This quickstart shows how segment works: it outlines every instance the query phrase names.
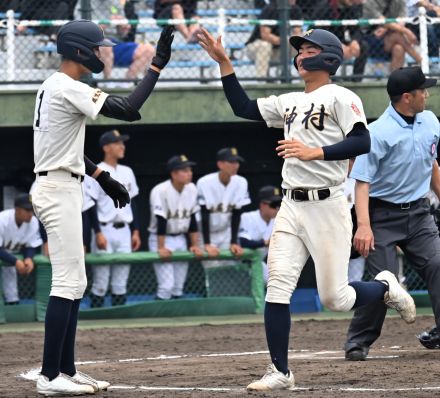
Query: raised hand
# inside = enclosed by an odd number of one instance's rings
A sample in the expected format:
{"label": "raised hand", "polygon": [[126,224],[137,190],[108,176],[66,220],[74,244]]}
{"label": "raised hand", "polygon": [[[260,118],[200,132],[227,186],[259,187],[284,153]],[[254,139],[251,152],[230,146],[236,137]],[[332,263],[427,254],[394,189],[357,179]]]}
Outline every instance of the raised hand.
{"label": "raised hand", "polygon": [[171,57],[171,47],[174,37],[173,32],[175,26],[169,25],[164,27],[161,33],[159,40],[157,44],[156,53],[152,60],[152,65],[156,66],[157,68],[162,69],[166,66],[169,61]]}
{"label": "raised hand", "polygon": [[199,40],[199,44],[202,46],[212,59],[221,64],[224,61],[229,61],[229,58],[221,42],[221,34],[216,40],[203,26],[197,36]]}

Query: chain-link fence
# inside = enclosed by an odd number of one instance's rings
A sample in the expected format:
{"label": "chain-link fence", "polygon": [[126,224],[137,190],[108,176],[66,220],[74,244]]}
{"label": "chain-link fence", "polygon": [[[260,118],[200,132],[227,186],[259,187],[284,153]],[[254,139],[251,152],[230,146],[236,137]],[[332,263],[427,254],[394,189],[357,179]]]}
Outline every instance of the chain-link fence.
{"label": "chain-link fence", "polygon": [[[178,299],[209,298],[219,297],[226,298],[254,297],[257,284],[263,290],[263,282],[261,272],[256,272],[251,260],[230,262],[230,260],[220,261],[216,267],[204,267],[203,262],[193,260],[188,263],[187,273],[184,280],[183,293]],[[157,301],[157,278],[153,263],[149,262],[131,264],[127,287],[126,304]],[[26,276],[18,275],[17,282],[19,304],[31,304],[35,303],[37,288],[36,269],[31,274]],[[401,256],[402,262],[400,281],[409,291],[426,290],[426,284],[405,258]],[[120,304],[115,302],[110,287],[99,306],[93,305],[92,300],[91,288],[93,281],[93,265],[87,265],[88,286],[81,304],[82,309],[96,308],[100,307],[105,308]],[[4,280],[2,277],[1,290],[6,304]],[[363,280],[373,279],[366,270]],[[50,277],[46,282],[50,284]],[[177,300],[173,296],[171,300]]]}
{"label": "chain-link fence", "polygon": [[140,78],[151,61],[161,29],[165,24],[173,24],[176,28],[172,59],[162,74],[161,81],[182,81],[203,82],[218,79],[218,67],[197,43],[197,32],[201,25],[216,35],[222,35],[224,44],[233,62],[239,79],[260,82],[299,79],[292,58],[288,37],[314,27],[323,27],[335,33],[342,41],[344,48],[344,61],[336,77],[343,80],[356,81],[385,78],[390,70],[405,65],[419,63],[425,72],[437,73],[439,63],[440,9],[434,1],[424,1],[426,8],[417,8],[418,2],[407,2],[416,5],[407,7],[405,0],[378,1],[346,0],[185,0],[44,0],[14,0],[0,2],[0,38],[1,42],[0,67],[3,82],[37,82],[43,80],[57,68],[60,59],[56,52],[56,32],[59,26],[74,18],[89,18],[101,24],[107,34],[117,45],[112,49],[103,49],[102,54],[106,67],[103,73],[93,76],[99,81],[116,82],[129,82]]}
{"label": "chain-link fence", "polygon": [[[170,288],[175,288],[179,290],[178,296],[171,296],[169,300],[202,298],[248,298],[260,303],[263,301],[264,288],[263,273],[260,255],[258,251],[246,250],[243,259],[233,258],[229,252],[222,252],[213,267],[213,261],[195,260],[191,253],[174,253],[173,258],[165,263],[160,261],[156,253],[137,252],[130,254],[101,254],[87,255],[87,268],[88,286],[81,304],[81,309],[110,307],[116,305],[168,300],[158,299],[158,278],[170,281]],[[47,257],[40,256],[36,257],[36,267],[32,273],[25,276],[19,275],[15,278],[11,278],[10,271],[15,271],[15,267],[4,265],[0,267],[0,288],[5,304],[9,302],[24,304],[32,304],[42,296],[46,301],[50,288],[51,273]],[[114,280],[110,276],[108,287],[105,294],[100,302],[96,302],[96,298],[90,290],[97,275],[95,271],[99,267],[109,267],[110,273],[118,271],[118,267],[125,263],[129,267],[128,278],[124,287],[126,292],[121,303],[121,295],[112,294]],[[169,264],[174,264],[174,269],[170,269]],[[115,282],[120,286],[120,280]],[[10,296],[15,290],[14,297]]]}

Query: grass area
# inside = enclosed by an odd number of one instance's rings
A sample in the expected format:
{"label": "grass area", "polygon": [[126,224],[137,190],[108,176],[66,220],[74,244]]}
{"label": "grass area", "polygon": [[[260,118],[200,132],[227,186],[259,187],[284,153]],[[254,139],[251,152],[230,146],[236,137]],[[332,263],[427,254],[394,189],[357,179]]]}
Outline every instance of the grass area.
{"label": "grass area", "polygon": [[[115,328],[134,328],[157,327],[174,327],[195,326],[207,324],[214,325],[227,325],[257,323],[263,323],[263,315],[248,314],[250,315],[212,316],[188,317],[162,318],[115,319],[103,320],[83,320],[78,323],[79,329],[87,330],[90,329]],[[304,320],[326,320],[349,319],[352,317],[352,312],[336,312],[322,311],[324,312],[301,314],[292,314],[293,321]],[[0,325],[0,333],[44,332],[44,324],[41,322],[32,322],[30,323],[9,323]],[[417,315],[432,315],[432,309],[427,307],[421,307],[417,309]],[[389,310],[388,316],[398,316],[395,311]]]}

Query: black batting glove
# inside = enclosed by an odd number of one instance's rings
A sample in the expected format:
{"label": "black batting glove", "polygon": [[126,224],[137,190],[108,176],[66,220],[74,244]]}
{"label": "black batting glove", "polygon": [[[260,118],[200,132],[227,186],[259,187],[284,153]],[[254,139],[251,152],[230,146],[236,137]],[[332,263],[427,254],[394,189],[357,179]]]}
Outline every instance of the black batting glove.
{"label": "black batting glove", "polygon": [[157,44],[156,53],[152,60],[152,65],[156,66],[157,68],[162,69],[166,66],[169,61],[171,57],[171,47],[174,37],[173,32],[175,26],[169,25],[164,27],[161,33],[159,40]]}
{"label": "black batting glove", "polygon": [[130,203],[130,197],[128,192],[124,186],[110,176],[109,172],[103,170],[96,179],[99,184],[106,194],[111,197],[114,202],[115,208],[122,208]]}

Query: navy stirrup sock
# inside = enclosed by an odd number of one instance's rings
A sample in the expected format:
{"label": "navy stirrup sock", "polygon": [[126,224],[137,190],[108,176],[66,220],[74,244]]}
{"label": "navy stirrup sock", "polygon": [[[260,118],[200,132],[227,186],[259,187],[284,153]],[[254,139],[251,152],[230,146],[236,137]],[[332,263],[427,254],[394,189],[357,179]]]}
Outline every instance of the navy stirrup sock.
{"label": "navy stirrup sock", "polygon": [[289,337],[291,325],[291,319],[290,308],[288,304],[282,304],[266,302],[264,317],[267,342],[271,357],[272,362],[279,371],[286,375],[289,373],[288,365],[288,353]]}
{"label": "navy stirrup sock", "polygon": [[375,301],[379,301],[384,299],[384,294],[388,291],[388,287],[385,283],[378,281],[374,280],[366,282],[360,281],[355,281],[348,284],[356,290],[356,299],[354,304],[352,308],[357,308],[371,303]]}
{"label": "navy stirrup sock", "polygon": [[73,301],[71,310],[70,317],[65,337],[63,349],[61,357],[60,366],[60,372],[68,375],[69,376],[73,376],[76,372],[74,361],[75,357],[75,340],[77,327],[78,313],[81,300],[79,299]]}
{"label": "navy stirrup sock", "polygon": [[54,296],[50,296],[47,308],[45,320],[45,329],[44,348],[42,369],[41,374],[52,380],[58,376],[60,372],[60,364],[66,333],[68,327],[73,301],[63,298]]}

